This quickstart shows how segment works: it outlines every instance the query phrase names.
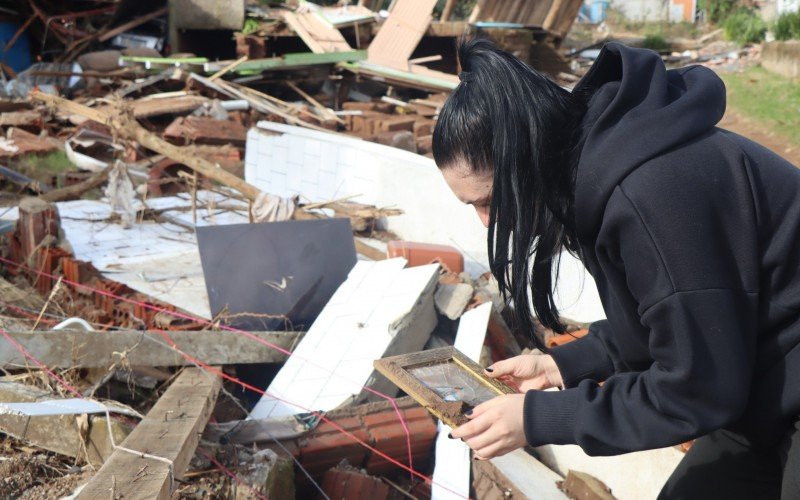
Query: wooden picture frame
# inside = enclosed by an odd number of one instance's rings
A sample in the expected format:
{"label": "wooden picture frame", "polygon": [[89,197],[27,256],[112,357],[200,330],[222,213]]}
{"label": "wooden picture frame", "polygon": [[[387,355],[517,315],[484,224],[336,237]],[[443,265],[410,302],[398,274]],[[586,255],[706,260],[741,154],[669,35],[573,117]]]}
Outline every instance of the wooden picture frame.
{"label": "wooden picture frame", "polygon": [[518,393],[517,391],[494,379],[487,377],[482,367],[453,347],[445,347],[375,360],[373,364],[376,370],[386,377],[430,412],[449,426],[454,428],[467,422],[466,412],[479,403],[498,395]]}

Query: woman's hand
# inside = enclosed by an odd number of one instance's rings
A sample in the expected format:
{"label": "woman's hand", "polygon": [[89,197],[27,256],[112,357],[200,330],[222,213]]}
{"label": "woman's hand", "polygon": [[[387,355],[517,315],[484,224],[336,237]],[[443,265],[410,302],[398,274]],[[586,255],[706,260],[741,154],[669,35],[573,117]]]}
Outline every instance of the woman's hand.
{"label": "woman's hand", "polygon": [[475,451],[476,459],[485,460],[506,454],[525,445],[526,441],[523,424],[523,410],[525,394],[512,394],[499,396],[477,406],[467,416],[471,421],[453,430],[449,437],[462,439],[469,447]]}
{"label": "woman's hand", "polygon": [[563,383],[561,375],[555,362],[551,355],[524,354],[497,362],[485,369],[488,376],[499,380],[523,393],[529,390],[542,390],[553,387],[561,387]]}

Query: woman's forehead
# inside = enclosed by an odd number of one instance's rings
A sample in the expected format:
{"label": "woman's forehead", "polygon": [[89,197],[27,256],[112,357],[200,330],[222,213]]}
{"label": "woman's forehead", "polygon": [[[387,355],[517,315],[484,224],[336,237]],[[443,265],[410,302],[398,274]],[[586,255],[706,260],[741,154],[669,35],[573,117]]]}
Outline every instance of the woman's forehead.
{"label": "woman's forehead", "polygon": [[476,172],[463,165],[453,165],[441,170],[445,180],[456,196],[463,202],[468,204],[485,201],[491,195],[493,182],[492,172]]}

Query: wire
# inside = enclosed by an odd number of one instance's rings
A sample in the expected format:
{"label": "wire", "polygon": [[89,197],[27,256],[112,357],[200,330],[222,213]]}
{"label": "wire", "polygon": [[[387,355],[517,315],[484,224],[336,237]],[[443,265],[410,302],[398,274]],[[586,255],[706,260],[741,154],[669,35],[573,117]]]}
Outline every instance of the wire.
{"label": "wire", "polygon": [[[391,457],[363,441],[321,413],[268,393],[264,390],[246,383],[203,362],[180,350],[166,331],[156,330],[155,332],[163,336],[167,342],[169,347],[173,349],[196,366],[219,376],[255,393],[278,400],[317,416],[338,431],[389,462],[409,472],[412,477],[416,476],[428,483],[434,483],[431,478],[415,470],[410,460],[408,466]],[[183,318],[201,322],[211,323],[201,318],[193,318],[187,315],[123,297],[82,284],[63,279],[64,283],[74,287],[86,289],[98,294],[111,297],[123,301]],[[383,397],[392,403],[406,434],[409,459],[412,454],[411,447],[410,432],[395,399],[372,389],[371,392]],[[226,326],[227,331],[243,334],[251,339],[285,353],[294,355],[283,348],[274,345],[247,332]],[[33,269],[0,256],[0,261],[53,278],[57,277],[46,272]],[[36,364],[54,376],[58,380],[62,380],[40,362],[36,359]],[[17,347],[24,349],[4,332],[3,335]],[[439,486],[461,497],[461,495],[440,484]],[[26,351],[20,351],[27,357]]]}
{"label": "wire", "polygon": [[[108,297],[179,318],[212,326],[218,326],[220,329],[242,335],[288,356],[292,356],[306,363],[329,373],[355,385],[370,393],[374,394],[386,400],[390,401],[400,422],[406,436],[408,463],[409,470],[413,470],[413,456],[411,448],[411,442],[410,431],[396,403],[396,399],[369,387],[363,385],[312,361],[301,357],[283,348],[258,337],[249,332],[224,325],[216,325],[211,321],[150,304],[120,296],[110,292],[65,279],[61,276],[57,276],[38,269],[34,269],[6,258],[0,257],[1,261],[52,279],[59,279],[63,282],[75,288],[81,288],[100,295]],[[273,399],[280,399],[270,394]]]}

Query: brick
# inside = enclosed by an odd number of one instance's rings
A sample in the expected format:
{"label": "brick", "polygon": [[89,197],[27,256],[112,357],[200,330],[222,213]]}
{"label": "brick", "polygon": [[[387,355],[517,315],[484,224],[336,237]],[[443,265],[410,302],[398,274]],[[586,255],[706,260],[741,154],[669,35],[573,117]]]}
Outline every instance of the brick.
{"label": "brick", "polygon": [[446,270],[459,274],[464,271],[464,256],[455,248],[450,246],[422,243],[402,241],[390,241],[387,246],[387,254],[389,258],[401,257],[405,258],[408,262],[408,266],[413,267],[428,264],[434,262],[440,262]]}
{"label": "brick", "polygon": [[405,130],[413,133],[416,119],[413,117],[398,117],[394,118],[381,120],[380,131],[398,131]]}
{"label": "brick", "polygon": [[[299,442],[300,454],[300,461],[312,474],[319,473],[336,465],[343,459],[347,459],[349,463],[360,465],[364,462],[369,452],[367,448],[329,423],[323,422],[314,432]],[[371,444],[370,436],[359,417],[349,417],[336,421],[337,424],[362,441]]]}
{"label": "brick", "polygon": [[241,57],[246,55],[251,59],[261,59],[267,57],[267,37],[249,35],[235,35],[237,57]]}
{"label": "brick", "polygon": [[350,111],[375,111],[378,103],[374,102],[360,102],[352,101],[350,102],[346,102],[342,104],[342,109]]}
{"label": "brick", "polygon": [[409,131],[405,130],[399,131],[389,131],[379,132],[375,137],[376,142],[378,143],[416,153],[417,149],[413,134]]}
{"label": "brick", "polygon": [[565,344],[573,341],[583,337],[588,334],[588,329],[582,329],[569,333],[553,335],[546,341],[548,347],[553,347]]}
{"label": "brick", "polygon": [[330,470],[325,473],[322,484],[322,489],[331,499],[344,500],[383,500],[389,498],[390,492],[389,486],[378,478],[370,476],[354,468],[339,465],[341,466]]}
{"label": "brick", "polygon": [[[406,433],[395,411],[364,416],[364,421],[374,442],[374,447],[381,452],[402,463],[408,463],[408,443]],[[424,408],[414,408],[401,412],[408,428],[411,440],[412,456],[417,469],[419,462],[425,461],[436,438],[437,428],[429,413]],[[373,454],[367,461],[366,468],[369,473],[376,474],[386,473],[396,470],[397,466],[377,454]]]}
{"label": "brick", "polygon": [[220,120],[208,117],[189,116],[176,118],[164,131],[164,137],[174,142],[184,144],[192,143],[217,145],[230,144],[240,147],[245,145],[247,130],[242,124],[232,120]]}
{"label": "brick", "polygon": [[614,500],[615,498],[608,487],[598,479],[586,473],[570,470],[560,488],[571,498],[583,500]]}
{"label": "brick", "polygon": [[414,136],[418,138],[426,136],[431,136],[436,122],[434,120],[420,119],[415,120],[413,128]]}
{"label": "brick", "polygon": [[427,136],[417,137],[416,140],[417,149],[420,154],[426,154],[432,152],[432,134]]}
{"label": "brick", "polygon": [[362,102],[357,102],[354,101],[350,102],[346,102],[342,104],[342,110],[359,111],[374,111],[382,113],[390,113],[394,107],[392,104],[378,101]]}

